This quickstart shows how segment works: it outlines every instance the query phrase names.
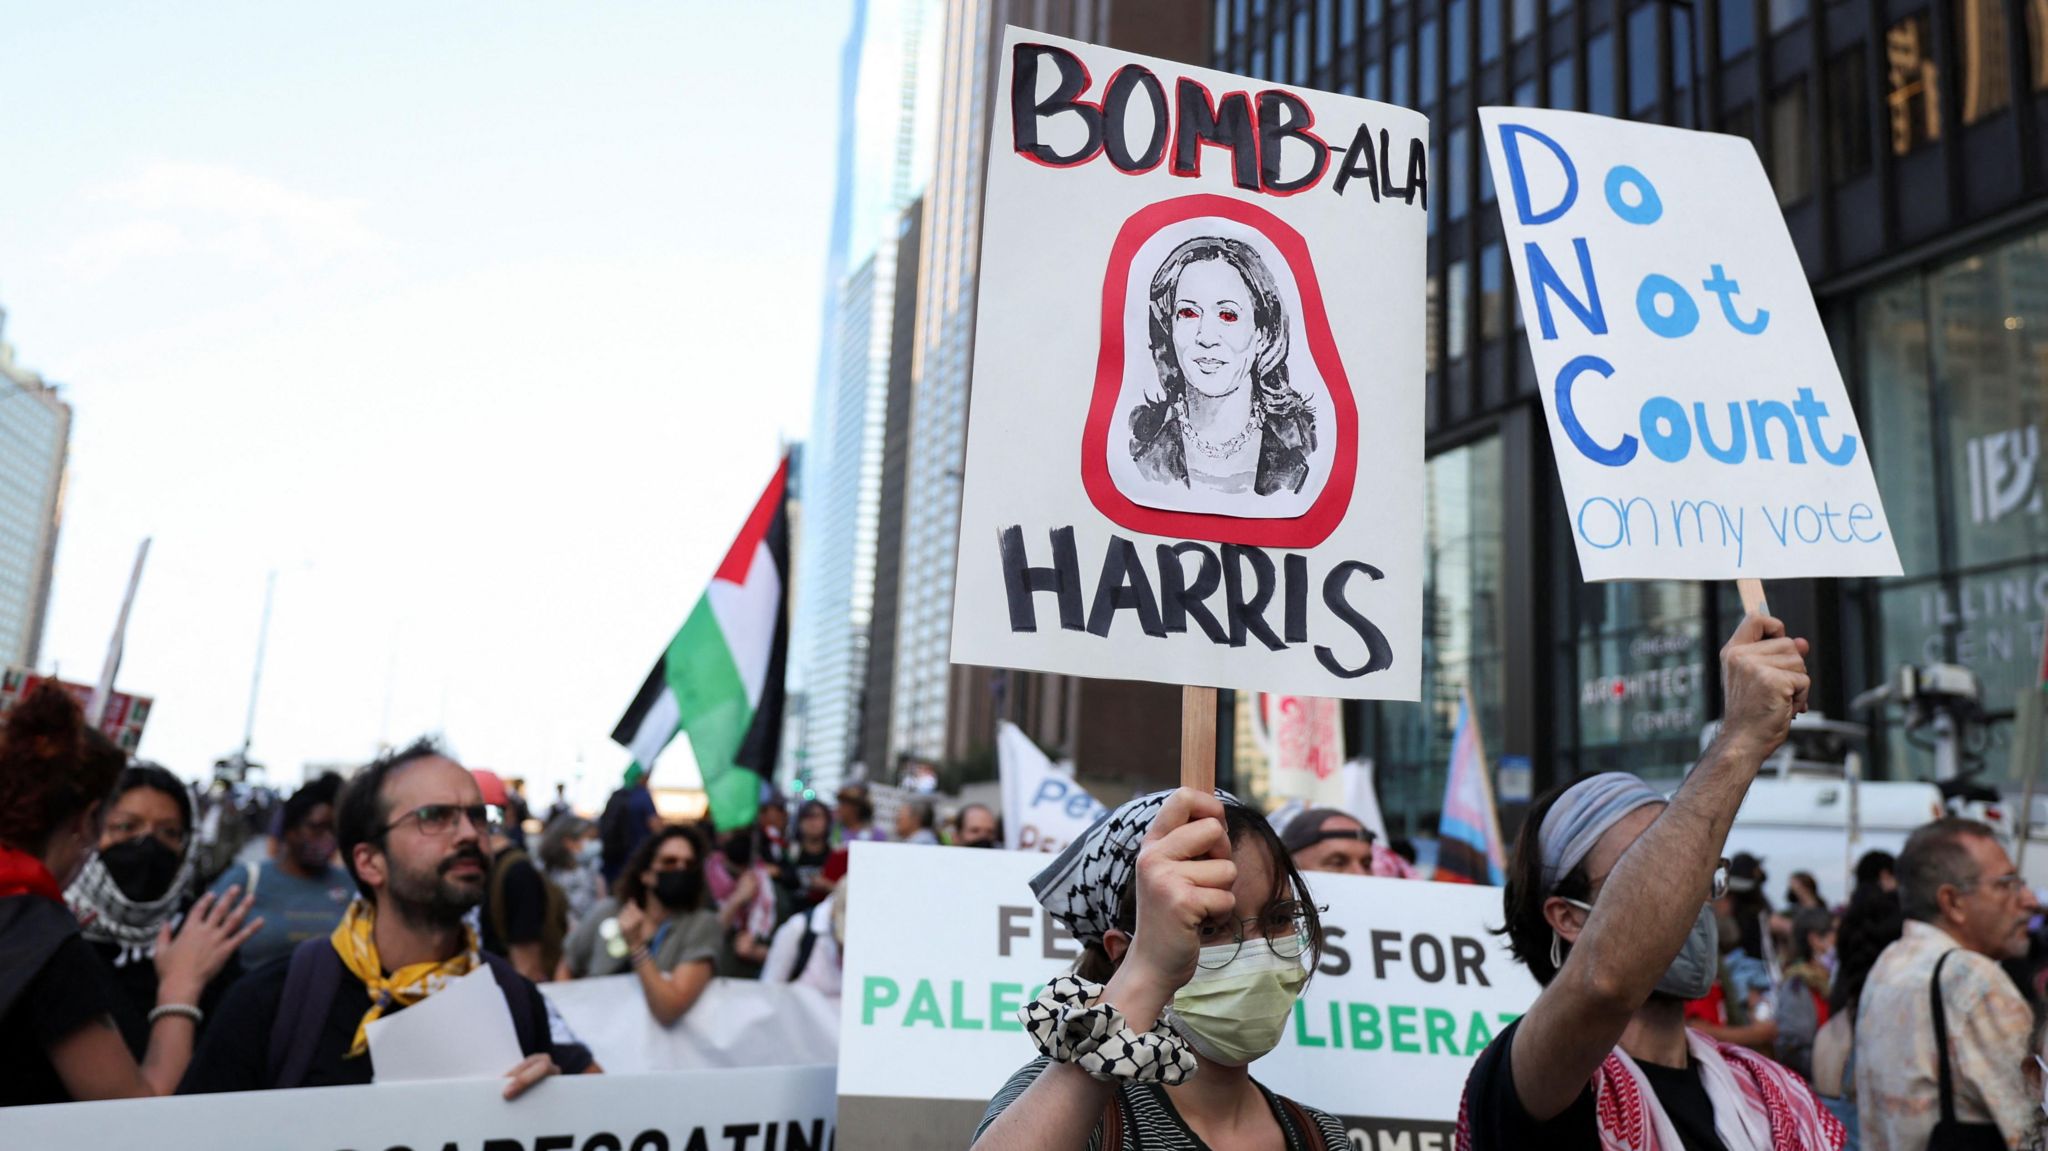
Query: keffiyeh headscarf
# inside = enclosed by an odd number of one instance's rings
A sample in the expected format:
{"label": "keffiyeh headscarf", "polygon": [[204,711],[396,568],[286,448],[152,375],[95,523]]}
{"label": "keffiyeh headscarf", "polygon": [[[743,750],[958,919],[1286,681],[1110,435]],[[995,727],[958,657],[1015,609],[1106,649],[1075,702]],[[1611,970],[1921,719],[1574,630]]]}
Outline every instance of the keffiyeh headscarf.
{"label": "keffiyeh headscarf", "polygon": [[81,927],[82,936],[89,942],[114,944],[120,949],[113,959],[114,967],[153,961],[159,932],[167,924],[176,928],[193,872],[191,853],[187,850],[165,894],[152,901],[134,901],[121,890],[97,853],[92,855],[65,893],[65,900]]}
{"label": "keffiyeh headscarf", "polygon": [[[1141,844],[1172,790],[1163,790],[1134,798],[1100,818],[1031,881],[1031,890],[1042,906],[1084,945],[1100,945],[1106,932],[1117,924],[1124,889],[1129,885]],[[1235,797],[1218,789],[1216,795],[1228,806],[1245,806]]]}

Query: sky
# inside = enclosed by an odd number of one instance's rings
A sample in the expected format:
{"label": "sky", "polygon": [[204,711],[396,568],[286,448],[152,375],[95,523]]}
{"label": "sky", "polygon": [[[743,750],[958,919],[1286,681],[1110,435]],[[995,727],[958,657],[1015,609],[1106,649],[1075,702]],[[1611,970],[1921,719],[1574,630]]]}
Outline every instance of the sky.
{"label": "sky", "polygon": [[[563,779],[585,803],[601,801],[627,760],[607,735],[718,563],[787,443],[807,429],[830,213],[839,53],[851,14],[847,0],[283,5],[6,4],[0,14],[0,302],[20,364],[63,386],[74,413],[64,518],[41,666],[90,683],[98,674],[138,542],[152,538],[117,686],[156,700],[139,752],[193,778],[241,744],[269,572],[277,586],[250,754],[288,785],[307,763],[353,764],[424,732],[440,732],[464,763],[526,777],[536,799]],[[680,739],[657,771],[657,784],[695,776]]]}

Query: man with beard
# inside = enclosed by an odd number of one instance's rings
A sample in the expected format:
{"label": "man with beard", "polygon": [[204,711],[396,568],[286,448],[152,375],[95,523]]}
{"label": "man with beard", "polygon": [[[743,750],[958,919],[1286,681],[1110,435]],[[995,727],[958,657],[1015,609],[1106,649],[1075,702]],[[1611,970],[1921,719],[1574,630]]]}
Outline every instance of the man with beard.
{"label": "man with beard", "polygon": [[366,1025],[421,1000],[479,966],[488,965],[503,992],[525,1059],[507,1072],[506,1098],[513,1098],[558,1070],[581,1071],[589,1060],[553,1046],[545,1003],[534,985],[501,958],[482,953],[464,916],[482,901],[487,883],[487,813],[475,778],[426,739],[365,766],[340,793],[336,819],[342,857],[360,892],[330,937],[303,942],[288,959],[251,973],[231,991],[180,1086],[181,1094],[368,1083],[374,1078]]}

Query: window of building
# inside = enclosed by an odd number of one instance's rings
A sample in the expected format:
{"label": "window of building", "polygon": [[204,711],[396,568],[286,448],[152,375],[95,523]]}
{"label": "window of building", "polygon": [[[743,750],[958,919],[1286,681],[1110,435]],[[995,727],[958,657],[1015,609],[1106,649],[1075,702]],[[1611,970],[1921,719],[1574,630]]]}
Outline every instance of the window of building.
{"label": "window of building", "polygon": [[1872,164],[1867,72],[1863,45],[1858,45],[1828,60],[1825,71],[1825,99],[1824,114],[1830,169],[1834,181],[1839,184],[1860,177],[1869,171]]}
{"label": "window of building", "polygon": [[[1316,64],[1318,68],[1326,68],[1331,64],[1336,43],[1335,23],[1337,0],[1316,0],[1316,29],[1315,40]],[[1347,0],[1346,7],[1351,6]]]}
{"label": "window of building", "polygon": [[1219,60],[1225,58],[1230,47],[1231,31],[1230,9],[1232,5],[1232,0],[1214,0],[1212,21],[1213,35],[1212,54]]}
{"label": "window of building", "polygon": [[1769,29],[1774,34],[1782,31],[1808,16],[1808,0],[1767,0]]}
{"label": "window of building", "polygon": [[1810,195],[1812,188],[1809,145],[1807,83],[1804,77],[1779,91],[1771,99],[1770,175],[1781,205],[1790,206],[1803,201]]}
{"label": "window of building", "polygon": [[1465,219],[1470,205],[1470,193],[1469,166],[1467,161],[1469,138],[1468,128],[1462,124],[1448,132],[1448,149],[1442,166],[1443,200],[1449,220],[1456,222]]}
{"label": "window of building", "polygon": [[1369,28],[1377,26],[1381,21],[1383,13],[1383,0],[1365,0],[1365,22]]}
{"label": "window of building", "polygon": [[1438,94],[1437,43],[1438,26],[1434,18],[1427,18],[1419,24],[1417,32],[1417,73],[1420,84],[1418,98],[1418,108],[1425,110],[1433,108]]}
{"label": "window of building", "polygon": [[1966,127],[2007,109],[2010,100],[2008,34],[2004,0],[1954,0],[1952,11],[1956,51],[1960,72],[1958,88],[1961,120]]}
{"label": "window of building", "polygon": [[1511,34],[1514,42],[1519,43],[1532,35],[1536,30],[1536,0],[1510,0],[1511,20]]}
{"label": "window of building", "polygon": [[1577,110],[1574,60],[1568,57],[1553,62],[1550,66],[1549,77],[1549,108],[1561,110]]}
{"label": "window of building", "polygon": [[1554,18],[1567,14],[1571,11],[1573,0],[1545,0],[1545,10],[1547,15]]}
{"label": "window of building", "polygon": [[1912,15],[1892,25],[1886,33],[1887,82],[1887,106],[1892,154],[1904,156],[1922,145],[1940,139],[1941,125],[1937,86],[1938,73],[1926,14]]}
{"label": "window of building", "polygon": [[1724,0],[1719,7],[1720,50],[1722,61],[1730,61],[1751,50],[1755,44],[1755,21],[1752,0]]}
{"label": "window of building", "polygon": [[1506,335],[1508,303],[1505,290],[1503,250],[1499,243],[1489,243],[1481,249],[1479,261],[1479,312],[1480,336],[1482,341],[1498,340]]}
{"label": "window of building", "polygon": [[1286,72],[1290,64],[1288,27],[1284,24],[1276,23],[1272,31],[1271,44],[1271,55],[1273,74],[1257,73],[1261,78],[1286,80],[1286,76],[1278,75]]}
{"label": "window of building", "polygon": [[1412,98],[1409,77],[1410,44],[1406,39],[1399,39],[1392,46],[1389,73],[1389,94],[1386,98],[1388,102],[1405,105],[1410,103]]}
{"label": "window of building", "polygon": [[1571,636],[1559,653],[1561,733],[1576,732],[1577,773],[1624,769],[1650,780],[1676,782],[1699,753],[1699,729],[1709,717],[1711,663],[1706,626],[1707,599],[1702,584],[1672,581],[1589,584],[1578,582],[1575,571],[1569,590],[1573,621]]}
{"label": "window of building", "polygon": [[1310,81],[1310,41],[1309,26],[1310,12],[1305,8],[1298,8],[1295,13],[1293,34],[1294,56],[1292,82],[1307,85]]}
{"label": "window of building", "polygon": [[1586,110],[1594,114],[1612,116],[1616,114],[1615,88],[1615,38],[1611,31],[1606,31],[1589,38],[1586,44],[1587,77]]}
{"label": "window of building", "polygon": [[1491,63],[1499,58],[1502,46],[1501,18],[1498,0],[1477,0],[1479,16],[1479,52],[1482,65]]}
{"label": "window of building", "polygon": [[1697,6],[1675,8],[1670,17],[1673,105],[1670,116],[1673,122],[1684,127],[1694,127],[1696,122],[1693,83],[1698,65],[1694,55],[1692,29],[1698,15]]}
{"label": "window of building", "polygon": [[1267,78],[1265,50],[1263,46],[1255,46],[1251,52],[1247,72],[1251,76],[1258,78]]}
{"label": "window of building", "polygon": [[1368,704],[1364,753],[1374,757],[1383,812],[1393,835],[1430,833],[1443,799],[1452,738],[1461,699],[1469,695],[1483,743],[1497,754],[1502,747],[1502,706],[1506,693],[1504,652],[1503,455],[1498,436],[1437,454],[1425,466],[1422,704]]}
{"label": "window of building", "polygon": [[2030,47],[2028,58],[2031,62],[2031,84],[2035,91],[2048,91],[2048,0],[2027,0],[2024,6],[2025,20],[2027,27],[2027,40]]}
{"label": "window of building", "polygon": [[1233,35],[1238,38],[1244,37],[1248,30],[1248,20],[1249,0],[1233,0],[1232,25]]}
{"label": "window of building", "polygon": [[1655,105],[1658,93],[1659,67],[1657,56],[1657,7],[1654,3],[1640,6],[1629,12],[1627,24],[1627,46],[1629,65],[1629,96],[1628,105],[1631,115],[1640,116],[1650,111]]}
{"label": "window of building", "polygon": [[1338,40],[1342,47],[1348,50],[1356,44],[1358,39],[1358,0],[1338,0]]}
{"label": "window of building", "polygon": [[[1450,0],[1445,9],[1445,31],[1447,54],[1446,89],[1454,89],[1465,83],[1469,69],[1469,25],[1471,0]],[[1487,6],[1486,0],[1481,0],[1483,8]]]}
{"label": "window of building", "polygon": [[1461,259],[1448,264],[1445,279],[1446,303],[1446,358],[1454,364],[1465,359],[1468,352],[1468,302],[1470,285],[1468,264]]}
{"label": "window of building", "polygon": [[1364,81],[1364,96],[1369,99],[1385,101],[1388,97],[1384,89],[1384,71],[1382,65],[1376,62],[1367,66]]}
{"label": "window of building", "polygon": [[1726,134],[1743,137],[1754,141],[1756,134],[1756,113],[1753,105],[1743,104],[1726,112],[1723,117],[1721,131]]}

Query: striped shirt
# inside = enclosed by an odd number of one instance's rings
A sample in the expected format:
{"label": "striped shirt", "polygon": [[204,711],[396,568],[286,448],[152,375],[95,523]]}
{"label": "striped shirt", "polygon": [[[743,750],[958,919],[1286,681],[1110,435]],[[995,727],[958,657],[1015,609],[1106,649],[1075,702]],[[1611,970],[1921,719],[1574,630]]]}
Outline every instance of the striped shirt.
{"label": "striped shirt", "polygon": [[[1130,1151],[1208,1151],[1207,1145],[1184,1123],[1162,1085],[1120,1080],[1123,1147]],[[1334,1116],[1307,1106],[1300,1107],[1316,1130],[1303,1132],[1294,1122],[1279,1096],[1257,1083],[1285,1137],[1285,1151],[1349,1151],[1350,1144],[1344,1127]],[[1019,1098],[1052,1061],[1042,1056],[1017,1071],[992,1100],[975,1134],[977,1141],[1000,1114]],[[1100,1120],[1087,1143],[1088,1151],[1098,1151],[1104,1136]]]}

